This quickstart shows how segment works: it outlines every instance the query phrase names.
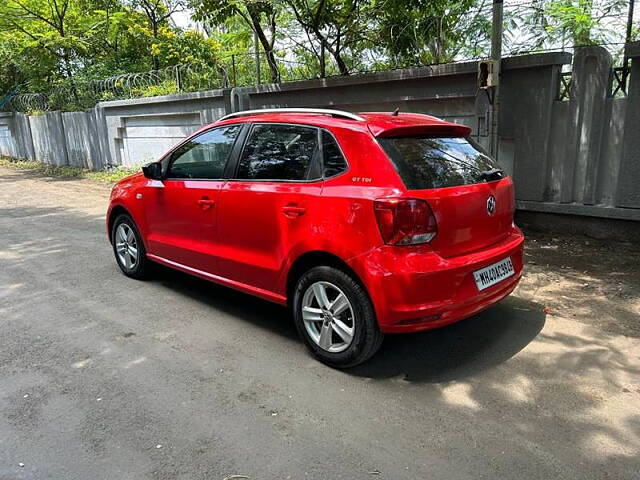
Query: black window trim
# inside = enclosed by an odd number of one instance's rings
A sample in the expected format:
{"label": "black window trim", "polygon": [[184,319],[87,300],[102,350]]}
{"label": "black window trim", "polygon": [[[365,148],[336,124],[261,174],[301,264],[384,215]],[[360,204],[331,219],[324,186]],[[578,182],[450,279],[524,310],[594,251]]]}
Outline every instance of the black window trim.
{"label": "black window trim", "polygon": [[[246,124],[240,123],[229,124],[214,126],[194,136],[189,136],[178,144],[172,149],[159,161],[163,167],[163,180],[172,181],[228,181],[229,165],[234,163],[234,154],[236,154],[236,148],[243,134],[246,130]],[[169,177],[170,168],[174,160],[172,158],[175,152],[179,150],[185,144],[211,132],[218,129],[231,127],[234,126],[240,126],[240,130],[237,134],[226,162],[223,172],[222,177],[218,178],[181,178]],[[244,142],[244,137],[241,141]]]}
{"label": "black window trim", "polygon": [[[228,181],[241,182],[253,182],[304,183],[315,183],[323,180],[322,175],[314,179],[304,179],[300,180],[284,179],[247,179],[237,178],[240,164],[247,142],[251,135],[255,127],[267,125],[290,126],[306,128],[316,130],[317,141],[320,141],[319,131],[319,127],[312,125],[301,124],[297,123],[279,122],[253,122],[246,125],[249,125],[242,147],[238,153],[238,155],[235,159],[235,167],[232,174],[228,179]],[[318,145],[319,154],[318,157],[322,160],[322,154],[321,145]],[[310,164],[310,169],[313,167]]]}
{"label": "black window trim", "polygon": [[[314,125],[300,123],[282,122],[253,122],[244,124],[249,127],[239,134],[238,139],[244,132],[244,137],[241,142],[236,141],[236,147],[241,143],[236,156],[231,155],[234,163],[233,169],[227,179],[228,181],[239,182],[303,183],[311,184],[335,178],[346,173],[350,170],[350,165],[339,143],[331,131],[325,128]],[[320,176],[313,179],[294,180],[280,179],[245,179],[237,178],[240,162],[247,142],[254,127],[259,125],[276,125],[293,126],[314,129],[317,131],[317,137],[319,154],[318,156],[320,163]],[[333,139],[337,145],[346,164],[345,170],[329,177],[324,177],[324,151],[322,143],[322,132],[327,132]],[[310,168],[314,167],[310,164]]]}
{"label": "black window trim", "polygon": [[[340,144],[334,134],[329,130],[325,128],[320,128],[321,132],[326,132],[332,137],[340,152],[346,164],[346,168],[342,171],[330,176],[325,176],[324,173],[325,168],[324,163],[324,148],[322,144],[323,142],[320,143],[322,166],[322,170],[323,180],[327,180],[336,178],[350,171],[350,165],[348,160]],[[320,139],[322,139],[322,135],[320,133]]]}

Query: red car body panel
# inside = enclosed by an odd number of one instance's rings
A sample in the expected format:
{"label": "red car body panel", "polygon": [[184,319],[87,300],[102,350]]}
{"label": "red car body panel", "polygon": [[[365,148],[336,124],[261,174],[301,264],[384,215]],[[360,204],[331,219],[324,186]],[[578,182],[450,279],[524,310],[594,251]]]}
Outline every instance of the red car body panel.
{"label": "red car body panel", "polygon": [[[512,222],[515,205],[512,180],[507,177],[492,182],[424,190],[408,190],[375,137],[431,133],[465,137],[469,128],[423,115],[362,114],[366,121],[362,122],[319,115],[270,113],[227,120],[203,127],[189,138],[211,128],[229,124],[278,123],[316,126],[329,131],[337,141],[348,163],[348,170],[332,178],[307,182],[250,181],[233,179],[221,180],[151,180],[138,173],[114,185],[107,215],[108,230],[116,211],[126,210],[137,224],[150,259],[179,270],[286,305],[289,273],[296,260],[312,251],[330,254],[348,265],[364,285],[373,303],[382,332],[411,332],[434,328],[468,317],[496,303],[515,288],[522,273],[523,235]],[[430,243],[411,246],[385,245],[381,237],[373,207],[374,199],[403,197],[427,200],[437,220],[438,232]],[[472,272],[506,258],[512,258],[515,275],[481,291],[476,287]],[[486,200],[490,194],[497,200],[494,215],[487,215]]]}

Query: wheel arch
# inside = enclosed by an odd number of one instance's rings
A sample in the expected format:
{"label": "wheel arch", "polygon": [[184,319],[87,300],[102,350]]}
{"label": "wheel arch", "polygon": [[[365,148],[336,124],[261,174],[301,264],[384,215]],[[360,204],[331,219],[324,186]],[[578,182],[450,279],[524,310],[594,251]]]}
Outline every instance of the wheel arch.
{"label": "wheel arch", "polygon": [[290,307],[293,300],[293,292],[298,279],[307,271],[317,266],[329,266],[342,271],[351,276],[355,281],[359,283],[366,293],[370,296],[365,284],[356,272],[342,259],[336,255],[325,251],[317,250],[304,253],[297,258],[292,264],[287,273],[286,288],[286,293],[287,303]]}
{"label": "wheel arch", "polygon": [[132,215],[124,206],[120,205],[115,205],[111,210],[109,214],[107,226],[108,226],[108,237],[110,242],[112,242],[112,235],[113,225],[117,217],[122,214],[126,214],[133,219]]}

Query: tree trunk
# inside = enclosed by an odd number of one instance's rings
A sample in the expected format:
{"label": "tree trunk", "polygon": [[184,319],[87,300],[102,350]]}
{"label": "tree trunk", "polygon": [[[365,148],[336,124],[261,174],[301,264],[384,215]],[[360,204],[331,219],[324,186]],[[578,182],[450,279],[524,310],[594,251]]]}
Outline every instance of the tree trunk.
{"label": "tree trunk", "polygon": [[280,83],[281,79],[275,55],[274,55],[272,46],[266,36],[258,18],[254,13],[250,13],[254,31],[255,31],[265,53],[267,61],[271,74],[271,79],[273,83]]}
{"label": "tree trunk", "polygon": [[347,76],[350,74],[348,69],[341,55],[341,51],[337,48],[333,48],[329,43],[325,37],[321,35],[319,31],[316,31],[316,35],[320,37],[322,42],[325,47],[329,52],[334,59],[339,69],[340,75]]}
{"label": "tree trunk", "polygon": [[326,76],[326,65],[325,48],[324,43],[321,42],[320,51],[319,61],[320,65],[320,78],[325,78]]}
{"label": "tree trunk", "polygon": [[272,82],[275,83],[281,83],[281,78],[276,59],[274,54],[272,50],[269,50],[266,54],[268,64],[270,69]]}
{"label": "tree trunk", "polygon": [[[159,60],[157,56],[152,52],[152,58],[153,70],[159,70]],[[154,40],[157,40],[158,32],[158,23],[154,21],[152,21],[152,25],[153,33]]]}
{"label": "tree trunk", "polygon": [[71,92],[75,101],[78,102],[78,94],[71,67],[71,63],[70,56],[66,47],[64,47],[63,52],[63,56],[64,70],[69,81],[70,82]]}
{"label": "tree trunk", "polygon": [[333,55],[338,67],[340,74],[344,76],[348,76],[350,73],[346,65],[346,64],[342,58],[340,52],[336,51]]}

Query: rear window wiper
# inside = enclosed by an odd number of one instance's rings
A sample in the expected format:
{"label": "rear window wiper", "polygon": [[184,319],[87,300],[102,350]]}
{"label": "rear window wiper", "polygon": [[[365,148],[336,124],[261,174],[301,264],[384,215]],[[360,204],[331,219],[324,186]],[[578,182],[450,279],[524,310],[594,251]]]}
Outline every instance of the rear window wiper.
{"label": "rear window wiper", "polygon": [[478,175],[481,180],[488,181],[496,180],[500,179],[504,177],[504,171],[498,168],[492,168],[492,169],[480,171]]}

